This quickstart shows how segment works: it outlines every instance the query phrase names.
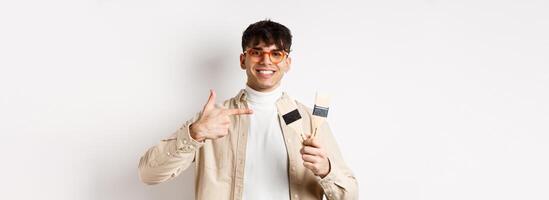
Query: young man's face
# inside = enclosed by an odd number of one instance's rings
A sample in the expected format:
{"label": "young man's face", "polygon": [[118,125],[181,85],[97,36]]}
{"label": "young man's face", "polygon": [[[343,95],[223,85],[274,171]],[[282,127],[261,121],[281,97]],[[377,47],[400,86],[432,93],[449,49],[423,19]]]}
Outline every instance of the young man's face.
{"label": "young man's face", "polygon": [[[282,50],[277,48],[275,44],[267,45],[263,42],[261,42],[257,45],[252,47],[247,47],[246,52],[240,55],[240,63],[242,69],[246,70],[247,78],[247,85],[256,91],[265,92],[271,91],[278,87],[282,78],[287,71],[289,71],[291,63],[291,59],[287,56],[288,54]],[[277,54],[273,54],[276,52],[281,52],[284,54],[284,58],[277,63]],[[271,52],[271,56],[267,53],[264,52]],[[258,56],[258,52],[261,54]]]}

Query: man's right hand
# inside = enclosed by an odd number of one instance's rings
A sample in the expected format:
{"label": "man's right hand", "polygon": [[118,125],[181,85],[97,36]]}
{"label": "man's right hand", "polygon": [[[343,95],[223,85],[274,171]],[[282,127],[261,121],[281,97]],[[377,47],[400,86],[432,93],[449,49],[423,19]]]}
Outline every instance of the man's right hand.
{"label": "man's right hand", "polygon": [[251,114],[254,112],[250,109],[236,109],[216,108],[215,103],[216,95],[214,90],[210,90],[210,95],[208,100],[204,107],[198,120],[192,124],[189,129],[191,137],[200,143],[206,139],[215,139],[223,137],[227,135],[231,124],[229,116],[234,115]]}

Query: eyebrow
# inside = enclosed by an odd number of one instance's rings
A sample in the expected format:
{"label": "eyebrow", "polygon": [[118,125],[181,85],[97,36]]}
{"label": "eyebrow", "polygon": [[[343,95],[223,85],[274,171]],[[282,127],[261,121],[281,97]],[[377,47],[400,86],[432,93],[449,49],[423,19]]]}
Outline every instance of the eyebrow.
{"label": "eyebrow", "polygon": [[[263,48],[257,47],[256,47],[251,48],[255,50],[259,50],[263,51]],[[269,50],[272,51],[281,51],[281,49],[277,48],[275,49]]]}

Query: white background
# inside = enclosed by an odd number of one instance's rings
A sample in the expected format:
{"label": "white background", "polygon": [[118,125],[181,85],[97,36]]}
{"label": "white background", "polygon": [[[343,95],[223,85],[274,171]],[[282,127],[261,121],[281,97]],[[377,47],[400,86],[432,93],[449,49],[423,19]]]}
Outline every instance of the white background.
{"label": "white background", "polygon": [[334,96],[330,112],[329,121],[346,160],[359,179],[360,199],[382,200],[543,199],[549,199],[549,38],[549,2],[545,0],[455,0],[385,0],[326,3],[318,1],[192,1],[112,0],[80,1],[71,0],[31,1],[18,0],[0,2],[0,199],[61,199],[65,200],[128,199],[193,199],[193,169],[186,171],[175,180],[154,186],[147,186],[138,180],[137,162],[145,150],[170,134],[202,107],[211,88],[218,90],[219,101],[232,97],[244,86],[245,76],[238,63],[241,33],[250,23],[267,18],[286,24],[294,34],[293,68],[283,80],[283,87],[293,97],[309,105],[313,104],[315,91],[331,92]]}

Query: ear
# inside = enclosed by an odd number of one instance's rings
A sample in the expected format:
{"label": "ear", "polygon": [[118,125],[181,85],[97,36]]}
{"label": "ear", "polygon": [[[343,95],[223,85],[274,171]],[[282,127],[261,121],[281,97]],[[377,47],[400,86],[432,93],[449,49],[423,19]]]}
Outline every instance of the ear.
{"label": "ear", "polygon": [[240,65],[241,69],[246,70],[245,62],[245,58],[246,58],[244,54],[240,54]]}

